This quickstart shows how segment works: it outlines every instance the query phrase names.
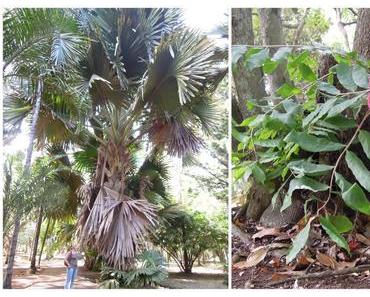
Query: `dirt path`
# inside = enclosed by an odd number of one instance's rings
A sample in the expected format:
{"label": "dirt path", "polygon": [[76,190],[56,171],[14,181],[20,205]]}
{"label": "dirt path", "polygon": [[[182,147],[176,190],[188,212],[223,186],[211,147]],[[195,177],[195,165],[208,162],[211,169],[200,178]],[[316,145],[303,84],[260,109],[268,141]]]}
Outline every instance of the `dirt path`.
{"label": "dirt path", "polygon": [[[42,262],[42,267],[38,270],[37,274],[30,274],[29,269],[29,262],[25,259],[17,257],[14,270],[14,275],[12,285],[13,289],[63,289],[65,280],[66,270],[63,264],[63,258],[59,257],[51,260]],[[171,264],[166,267],[169,273],[169,277],[164,284],[164,288],[175,289],[226,289],[228,285],[224,284],[225,276],[221,268],[213,265],[194,267],[192,274],[181,273],[176,265]],[[99,273],[84,270],[82,261],[74,284],[74,289],[98,289],[98,283]]]}
{"label": "dirt path", "polygon": [[198,266],[193,268],[193,274],[186,274],[178,271],[178,267],[174,265],[170,265],[167,269],[169,273],[169,277],[164,284],[167,288],[174,289],[227,289],[227,285],[225,282],[226,277],[223,271],[219,267],[209,266]]}
{"label": "dirt path", "polygon": [[[36,274],[29,274],[29,263],[25,263],[17,261],[14,270],[15,273],[13,278],[12,285],[13,289],[23,289],[27,288],[36,289],[63,289],[65,280],[66,270],[63,264],[63,259],[56,258],[51,261],[45,262]],[[97,280],[99,276],[99,273],[87,271],[82,267],[79,267],[78,273],[74,283],[74,289],[94,289],[98,287]]]}

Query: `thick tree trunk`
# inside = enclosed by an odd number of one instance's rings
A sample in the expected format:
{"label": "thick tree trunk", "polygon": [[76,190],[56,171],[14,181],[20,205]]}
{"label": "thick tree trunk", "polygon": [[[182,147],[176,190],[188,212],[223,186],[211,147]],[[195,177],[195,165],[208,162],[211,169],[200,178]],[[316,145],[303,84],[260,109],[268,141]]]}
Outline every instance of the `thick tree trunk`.
{"label": "thick tree trunk", "polygon": [[38,260],[38,267],[40,267],[42,255],[45,244],[48,234],[50,225],[50,221],[51,221],[49,218],[48,220],[45,232],[44,231],[44,235],[43,237],[41,246]]}
{"label": "thick tree trunk", "polygon": [[[249,72],[244,65],[244,63],[241,58],[233,70],[233,79],[236,92],[236,96],[233,97],[233,116],[235,120],[239,122],[250,115],[250,110],[249,112],[246,106],[246,100],[249,98],[262,98],[267,96],[264,86],[263,79],[263,74],[260,68]],[[232,45],[254,45],[254,37],[252,19],[252,9],[248,8],[237,8],[232,10]]]}
{"label": "thick tree trunk", "polygon": [[[370,29],[369,31],[370,25],[370,8],[363,8],[358,10],[358,15],[353,46],[353,50],[357,52],[360,56],[368,60],[370,59]],[[361,110],[359,114],[359,119],[363,118],[368,108],[365,104]],[[363,125],[363,129],[370,130],[370,121],[368,121]]]}
{"label": "thick tree trunk", "polygon": [[[284,45],[285,43],[283,32],[283,28],[281,15],[282,9],[280,8],[265,8],[259,9],[260,23],[260,28],[262,39],[263,45],[267,46],[272,45]],[[268,76],[270,84],[270,88],[269,93],[272,94],[283,84],[288,80],[285,71],[285,64],[280,64],[274,72],[274,73]],[[270,48],[270,55],[273,55],[279,48]]]}
{"label": "thick tree trunk", "polygon": [[[33,145],[36,133],[36,125],[38,120],[41,103],[42,94],[43,90],[43,82],[41,78],[40,78],[37,83],[36,99],[34,107],[30,132],[29,139],[29,144],[27,150],[26,159],[24,167],[24,174],[28,174],[30,170],[33,149]],[[12,279],[15,256],[20,228],[20,223],[22,216],[22,210],[19,208],[16,215],[14,229],[12,238],[8,264],[5,275],[3,284],[3,288],[11,289],[11,283]]]}
{"label": "thick tree trunk", "polygon": [[44,208],[40,207],[38,220],[36,226],[35,234],[32,252],[31,261],[30,267],[31,273],[35,274],[37,272],[36,263],[36,259],[38,247],[39,240],[41,228],[43,217],[43,209]]}
{"label": "thick tree trunk", "polygon": [[353,46],[353,50],[359,53],[362,57],[366,59],[370,59],[370,29],[369,31],[370,25],[370,8],[361,8],[363,9],[359,9],[357,22]]}

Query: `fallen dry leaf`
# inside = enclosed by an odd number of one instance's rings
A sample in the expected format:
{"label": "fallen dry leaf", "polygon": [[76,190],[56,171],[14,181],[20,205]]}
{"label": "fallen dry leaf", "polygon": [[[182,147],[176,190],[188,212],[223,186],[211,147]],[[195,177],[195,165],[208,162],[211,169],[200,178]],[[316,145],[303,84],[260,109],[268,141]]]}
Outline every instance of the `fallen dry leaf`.
{"label": "fallen dry leaf", "polygon": [[287,234],[283,234],[279,236],[274,239],[275,243],[277,241],[281,241],[290,240],[291,238],[292,237]]}
{"label": "fallen dry leaf", "polygon": [[302,270],[306,268],[312,263],[315,261],[311,258],[312,257],[307,256],[302,253],[301,252],[296,260],[296,264],[293,266],[293,270]]}
{"label": "fallen dry leaf", "polygon": [[337,251],[337,247],[338,246],[334,245],[330,247],[327,252],[327,255],[335,259],[336,257]]}
{"label": "fallen dry leaf", "polygon": [[356,239],[360,242],[368,246],[370,246],[370,239],[361,234],[357,233],[356,235]]}
{"label": "fallen dry leaf", "polygon": [[278,230],[280,229],[274,228],[263,228],[260,227],[257,229],[262,230],[256,233],[252,236],[252,239],[262,238],[266,236],[280,236],[282,233]]}
{"label": "fallen dry leaf", "polygon": [[275,249],[288,248],[292,245],[285,243],[273,243],[268,245],[271,250]]}
{"label": "fallen dry leaf", "polygon": [[343,261],[337,262],[337,269],[340,270],[347,268],[351,268],[355,267],[359,259],[357,259],[352,262],[345,262]]}
{"label": "fallen dry leaf", "polygon": [[269,246],[261,246],[251,251],[250,255],[248,257],[245,261],[242,261],[233,265],[234,268],[238,269],[242,269],[252,267],[258,265],[265,257],[270,248]]}
{"label": "fallen dry leaf", "polygon": [[316,259],[323,265],[329,267],[333,270],[336,270],[338,266],[338,265],[337,261],[333,258],[325,254],[321,253],[318,250],[316,254]]}

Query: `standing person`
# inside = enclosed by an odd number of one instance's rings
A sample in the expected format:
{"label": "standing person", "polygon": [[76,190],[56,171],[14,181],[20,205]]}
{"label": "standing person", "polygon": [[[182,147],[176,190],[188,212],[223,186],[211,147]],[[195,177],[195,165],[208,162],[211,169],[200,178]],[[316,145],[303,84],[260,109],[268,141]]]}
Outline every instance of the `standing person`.
{"label": "standing person", "polygon": [[78,259],[82,259],[82,255],[78,253],[75,247],[74,246],[70,246],[67,251],[67,253],[64,259],[65,266],[67,267],[66,282],[65,281],[64,289],[70,289],[73,287],[73,283],[77,275],[78,263]]}

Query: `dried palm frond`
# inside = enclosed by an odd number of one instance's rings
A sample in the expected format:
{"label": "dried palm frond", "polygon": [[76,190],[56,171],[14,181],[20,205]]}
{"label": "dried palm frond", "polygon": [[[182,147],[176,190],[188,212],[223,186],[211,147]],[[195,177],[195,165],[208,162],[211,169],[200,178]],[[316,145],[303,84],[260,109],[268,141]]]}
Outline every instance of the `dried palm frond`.
{"label": "dried palm frond", "polygon": [[101,189],[90,212],[89,216],[81,232],[81,239],[83,243],[94,246],[101,256],[102,255],[108,264],[120,269],[128,269],[132,263],[132,261],[138,250],[138,245],[143,236],[154,227],[157,221],[156,210],[155,206],[143,199],[133,200],[126,196],[121,199],[119,193],[105,186]]}

